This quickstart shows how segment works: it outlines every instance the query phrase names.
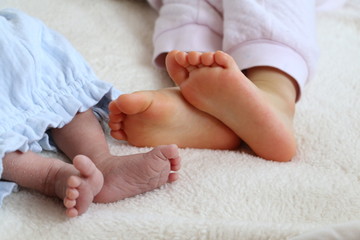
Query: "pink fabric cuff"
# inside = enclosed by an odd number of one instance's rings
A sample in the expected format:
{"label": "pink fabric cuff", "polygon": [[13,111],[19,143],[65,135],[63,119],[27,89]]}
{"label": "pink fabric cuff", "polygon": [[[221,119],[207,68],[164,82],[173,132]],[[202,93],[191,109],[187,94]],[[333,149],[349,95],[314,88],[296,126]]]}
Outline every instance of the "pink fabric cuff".
{"label": "pink fabric cuff", "polygon": [[206,26],[195,24],[188,24],[178,28],[172,29],[159,34],[154,37],[154,48],[153,61],[156,66],[161,67],[165,67],[164,57],[164,53],[167,53],[173,50],[188,51],[196,51],[205,52],[214,51],[218,50],[222,48],[222,38],[223,37],[211,30]]}
{"label": "pink fabric cuff", "polygon": [[235,60],[241,70],[242,70],[258,66],[266,66],[273,67],[279,69],[288,74],[296,80],[299,86],[300,93],[307,82],[309,78],[309,67],[306,62],[304,58],[297,52],[291,48],[279,43],[269,40],[255,40],[253,41],[249,41],[237,46],[237,47],[227,51]]}

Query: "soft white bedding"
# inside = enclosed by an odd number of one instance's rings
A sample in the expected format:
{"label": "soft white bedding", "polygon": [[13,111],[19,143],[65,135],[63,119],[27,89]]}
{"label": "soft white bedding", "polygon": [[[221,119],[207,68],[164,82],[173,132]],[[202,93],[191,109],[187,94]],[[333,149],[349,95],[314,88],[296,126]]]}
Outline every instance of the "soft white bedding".
{"label": "soft white bedding", "polygon": [[[289,239],[305,232],[330,225],[360,220],[360,106],[360,0],[349,0],[343,8],[332,12],[318,13],[318,36],[321,53],[317,76],[307,87],[298,105],[295,123],[299,154],[290,163],[269,162],[240,152],[191,149],[181,149],[183,163],[179,181],[151,192],[110,204],[92,204],[87,213],[75,219],[66,219],[60,201],[23,189],[5,198],[3,206],[0,210],[0,239],[238,239]],[[151,65],[152,49],[151,37],[156,14],[144,0],[0,0],[0,8],[15,7],[41,19],[54,29],[64,34],[84,56],[101,79],[112,83],[126,93],[142,89],[154,89],[173,86],[166,73],[155,68]],[[150,149],[133,147],[124,142],[117,142],[108,137],[112,153],[121,155],[146,151]],[[44,154],[63,158],[61,154],[45,153]]]}

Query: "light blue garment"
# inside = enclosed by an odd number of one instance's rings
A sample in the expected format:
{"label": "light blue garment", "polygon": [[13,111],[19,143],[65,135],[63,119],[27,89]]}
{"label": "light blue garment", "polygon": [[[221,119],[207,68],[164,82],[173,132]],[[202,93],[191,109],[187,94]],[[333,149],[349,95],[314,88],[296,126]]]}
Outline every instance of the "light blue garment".
{"label": "light blue garment", "polygon": [[[0,10],[0,156],[2,160],[6,153],[18,150],[23,152],[30,151],[39,152],[43,150],[55,150],[46,131],[50,128],[59,128],[70,122],[78,111],[83,112],[95,106],[99,108],[96,112],[102,114],[107,112],[107,103],[121,94],[116,90],[110,84],[99,80],[82,57],[63,36],[46,27],[40,20],[31,17],[15,9]],[[0,206],[3,198],[13,190],[16,184],[8,182],[0,181]],[[0,177],[3,169],[1,160],[0,166]]]}

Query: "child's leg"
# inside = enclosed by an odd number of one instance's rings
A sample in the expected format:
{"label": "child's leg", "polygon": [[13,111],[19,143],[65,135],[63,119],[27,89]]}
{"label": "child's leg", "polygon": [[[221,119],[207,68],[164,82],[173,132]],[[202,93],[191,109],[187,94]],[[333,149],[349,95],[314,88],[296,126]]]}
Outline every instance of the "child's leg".
{"label": "child's leg", "polygon": [[179,86],[184,97],[193,105],[199,109],[210,114],[220,120],[232,129],[240,138],[246,142],[257,155],[266,159],[280,161],[289,161],[294,156],[296,149],[296,144],[293,131],[293,119],[296,95],[296,86],[292,79],[285,74],[273,68],[261,67],[247,70],[247,77],[241,72],[232,58],[223,52],[207,53],[192,52],[188,54],[184,52],[172,51],[167,55],[167,69],[171,77]]}
{"label": "child's leg", "polygon": [[218,120],[210,115],[197,109],[185,101],[178,88],[169,88],[155,91],[144,91],[121,95],[118,99],[110,103],[110,120],[109,125],[112,130],[111,134],[114,138],[127,141],[136,146],[153,146],[173,143],[181,147],[220,149],[232,149],[239,146],[240,140],[230,129]]}
{"label": "child's leg", "polygon": [[63,200],[64,205],[67,209],[66,214],[70,217],[74,217],[85,212],[93,200],[95,195],[100,191],[103,183],[103,177],[101,173],[87,157],[79,155],[74,158],[74,165],[69,164],[57,159],[47,158],[32,152],[20,153],[22,152],[13,152],[5,155],[3,162],[3,171],[2,178],[6,180],[15,182],[23,187],[32,189],[40,192],[48,196],[56,196]]}
{"label": "child's leg", "polygon": [[160,146],[147,153],[124,156],[113,156],[110,152],[101,126],[91,110],[82,113],[78,113],[71,123],[60,129],[52,129],[53,138],[58,146],[70,159],[79,154],[87,156],[91,159],[104,175],[104,185],[100,192],[95,198],[95,202],[113,202],[145,192],[152,190],[168,182],[176,181],[177,177],[177,173],[171,173],[171,171],[177,171],[180,167],[180,159],[176,145]]}

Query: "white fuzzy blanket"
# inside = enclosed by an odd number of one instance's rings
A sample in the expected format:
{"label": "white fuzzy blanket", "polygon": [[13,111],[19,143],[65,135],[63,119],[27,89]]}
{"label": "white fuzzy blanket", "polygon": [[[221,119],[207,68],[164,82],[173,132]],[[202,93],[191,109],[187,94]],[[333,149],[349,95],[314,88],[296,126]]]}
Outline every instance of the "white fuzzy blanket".
{"label": "white fuzzy blanket", "polygon": [[[291,163],[270,162],[235,151],[181,149],[183,163],[179,181],[151,192],[110,204],[92,204],[87,213],[75,219],[66,219],[60,201],[46,197],[34,192],[22,190],[7,197],[0,211],[0,239],[245,239],[287,239],[317,227],[360,219],[360,58],[360,0],[350,0],[345,7],[334,12],[320,13],[318,19],[318,35],[321,53],[317,76],[307,87],[298,105],[295,123],[298,142],[298,153]],[[151,38],[156,14],[145,1],[115,0],[0,0],[0,8],[11,7],[18,8],[46,22],[49,26],[64,34],[85,57],[101,79],[111,82],[121,90],[127,92],[143,89],[156,89],[173,85],[164,71],[157,70],[151,65],[152,45]],[[108,138],[113,153],[120,155],[148,151],[148,148],[138,148]],[[62,156],[51,153],[43,153],[52,156]]]}

